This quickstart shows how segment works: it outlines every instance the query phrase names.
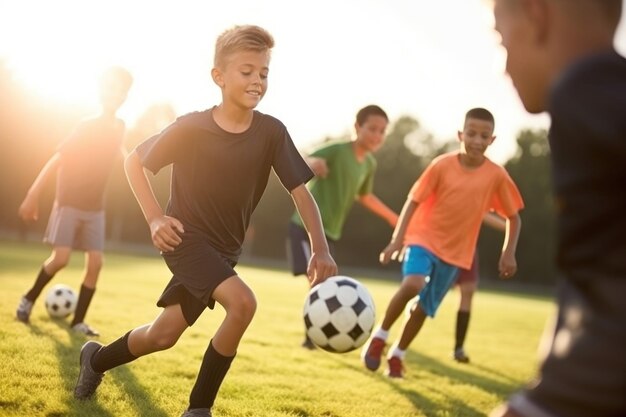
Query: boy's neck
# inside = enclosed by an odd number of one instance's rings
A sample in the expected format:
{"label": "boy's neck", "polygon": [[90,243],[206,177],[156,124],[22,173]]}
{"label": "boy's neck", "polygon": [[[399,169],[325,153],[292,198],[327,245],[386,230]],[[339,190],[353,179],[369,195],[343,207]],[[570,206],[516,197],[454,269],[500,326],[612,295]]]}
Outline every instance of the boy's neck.
{"label": "boy's neck", "polygon": [[105,121],[114,121],[117,119],[116,112],[117,111],[103,110],[101,111],[99,118]]}
{"label": "boy's neck", "polygon": [[370,151],[360,145],[358,141],[354,140],[351,144],[352,145],[352,149],[355,155],[355,158],[360,162],[364,160],[366,156],[370,153]]}
{"label": "boy's neck", "polygon": [[226,106],[223,103],[213,108],[212,114],[215,122],[219,127],[228,132],[233,133],[240,133],[246,131],[251,125],[253,118],[253,110],[251,109],[242,110],[237,108]]}
{"label": "boy's neck", "polygon": [[486,161],[486,157],[483,155],[480,159],[476,158],[470,158],[466,153],[460,152],[458,155],[458,159],[462,167],[469,169],[475,169],[480,167]]}

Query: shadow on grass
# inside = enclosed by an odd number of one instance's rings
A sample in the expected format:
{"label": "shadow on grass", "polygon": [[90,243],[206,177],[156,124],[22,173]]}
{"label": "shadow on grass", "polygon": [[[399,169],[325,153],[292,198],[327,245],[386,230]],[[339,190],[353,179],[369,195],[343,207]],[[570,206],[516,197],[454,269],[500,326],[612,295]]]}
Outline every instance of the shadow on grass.
{"label": "shadow on grass", "polygon": [[[520,382],[488,367],[469,364],[460,366],[453,362],[444,362],[413,351],[408,351],[405,362],[409,370],[414,372],[408,374],[407,379],[418,379],[424,377],[415,375],[419,373],[428,374],[453,380],[458,384],[465,384],[474,386],[483,391],[504,398],[520,387]],[[485,417],[486,412],[475,408],[469,405],[461,398],[450,394],[433,386],[432,382],[424,385],[424,389],[440,394],[444,401],[434,401],[418,392],[412,387],[407,386],[406,380],[393,379],[386,376],[380,371],[372,372],[365,369],[362,364],[357,365],[345,361],[344,365],[387,384],[413,404],[414,408],[428,416],[450,415],[468,417]],[[495,378],[476,374],[476,370],[494,375]],[[384,362],[381,367],[385,366]]]}
{"label": "shadow on grass", "polygon": [[[57,352],[58,363],[66,394],[64,401],[67,406],[67,413],[63,413],[63,417],[74,416],[79,417],[118,417],[97,402],[97,392],[94,400],[80,401],[73,398],[73,392],[79,371],[79,358],[82,345],[88,340],[85,336],[73,333],[67,324],[60,320],[52,321],[70,334],[70,341],[69,345],[60,342],[55,338],[43,331],[37,326],[31,324],[29,327],[34,334],[40,337],[46,337],[53,341]],[[132,399],[130,405],[134,410],[136,415],[142,417],[168,417],[168,413],[156,406],[153,399],[141,385],[134,374],[126,367],[122,366],[107,373],[103,383],[113,380],[127,394],[126,398]],[[146,404],[151,404],[149,409],[140,409]],[[50,414],[45,417],[57,417],[57,414]]]}

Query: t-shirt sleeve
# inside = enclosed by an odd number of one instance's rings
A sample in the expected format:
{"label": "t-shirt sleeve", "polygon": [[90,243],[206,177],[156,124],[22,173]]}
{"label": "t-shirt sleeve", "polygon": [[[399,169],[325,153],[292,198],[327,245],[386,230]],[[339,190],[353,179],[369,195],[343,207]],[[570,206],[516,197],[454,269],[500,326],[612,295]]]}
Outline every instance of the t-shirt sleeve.
{"label": "t-shirt sleeve", "polygon": [[307,182],[315,176],[295,146],[287,130],[283,129],[281,133],[282,137],[279,139],[279,143],[275,151],[272,165],[275,172],[284,188],[290,192],[298,186]]}
{"label": "t-shirt sleeve", "polygon": [[495,192],[491,203],[492,209],[502,216],[507,217],[513,216],[524,208],[524,203],[521,195],[516,185],[509,175],[504,171],[503,178]]}
{"label": "t-shirt sleeve", "polygon": [[436,188],[438,180],[438,173],[439,171],[437,163],[431,163],[416,181],[409,192],[409,196],[414,202],[421,203],[427,200],[430,195],[432,195]]}
{"label": "t-shirt sleeve", "polygon": [[315,150],[311,153],[310,152],[310,156],[321,158],[328,160],[332,158],[335,154],[337,149],[337,144],[333,144],[329,145],[325,145]]}
{"label": "t-shirt sleeve", "polygon": [[135,150],[139,156],[141,162],[144,167],[150,170],[153,174],[157,174],[162,168],[176,161],[177,157],[180,152],[181,141],[177,139],[181,137],[181,128],[176,122],[160,133],[149,138],[137,146]]}

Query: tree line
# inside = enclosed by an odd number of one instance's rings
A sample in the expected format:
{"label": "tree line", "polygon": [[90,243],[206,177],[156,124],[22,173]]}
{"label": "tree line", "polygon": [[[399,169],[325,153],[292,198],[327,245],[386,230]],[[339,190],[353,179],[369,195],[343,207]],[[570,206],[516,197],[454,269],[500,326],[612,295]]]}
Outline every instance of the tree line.
{"label": "tree line", "polygon": [[[3,201],[0,207],[0,233],[5,236],[37,239],[42,236],[54,195],[54,182],[49,183],[41,200],[39,221],[32,225],[25,225],[17,218],[17,210],[34,178],[61,141],[70,133],[80,118],[85,116],[84,109],[47,102],[29,92],[16,82],[9,68],[0,59],[0,140],[0,191]],[[550,183],[549,149],[545,130],[522,130],[517,137],[517,152],[504,166],[517,184],[525,201],[525,208],[520,214],[523,223],[518,250],[518,282],[553,283],[555,275],[553,257],[554,249],[554,213]],[[423,130],[416,118],[406,115],[391,122],[385,144],[375,155],[378,165],[373,191],[390,207],[399,212],[412,185],[434,156],[459,147],[456,140],[442,141]],[[245,255],[255,259],[270,259],[287,267],[285,239],[288,221],[294,209],[292,201],[275,176],[271,174],[268,187],[252,219],[244,249]],[[387,224],[361,207],[356,203],[348,218],[341,241],[337,245],[337,261],[340,267],[345,266],[382,270],[377,255],[388,242],[392,231]],[[149,231],[125,178],[121,159],[114,171],[107,190],[107,237],[110,242],[150,245]],[[174,120],[177,114],[168,104],[156,104],[148,109],[128,130],[126,146],[129,150]],[[497,265],[503,237],[501,233],[484,227],[478,240],[482,280],[496,279]],[[164,206],[169,192],[169,170],[165,169],[151,180],[158,198]],[[327,137],[319,141],[351,140],[347,133],[342,137]]]}

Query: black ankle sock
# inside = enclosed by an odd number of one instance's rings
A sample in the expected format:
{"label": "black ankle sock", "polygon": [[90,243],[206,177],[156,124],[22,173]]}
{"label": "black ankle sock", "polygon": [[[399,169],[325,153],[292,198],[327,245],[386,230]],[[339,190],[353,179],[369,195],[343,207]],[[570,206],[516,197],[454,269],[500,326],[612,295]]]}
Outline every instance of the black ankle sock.
{"label": "black ankle sock", "polygon": [[87,287],[83,284],[80,289],[77,305],[71,325],[73,326],[84,321],[85,316],[88,308],[95,292],[95,288],[91,288]]}
{"label": "black ankle sock", "polygon": [[34,302],[38,297],[41,293],[43,289],[50,281],[53,278],[54,274],[48,274],[45,270],[43,266],[40,271],[32,288],[28,292],[25,296],[29,301]]}
{"label": "black ankle sock", "polygon": [[92,357],[91,362],[92,369],[97,372],[104,372],[108,370],[137,359],[130,351],[128,345],[128,340],[131,330],[123,336],[106,346],[101,347]]}
{"label": "black ankle sock", "polygon": [[470,315],[470,311],[463,311],[459,310],[457,313],[456,329],[455,336],[455,350],[459,349],[459,348],[463,347],[467,332],[469,323]]}
{"label": "black ankle sock", "polygon": [[230,357],[223,356],[214,349],[211,341],[205,353],[196,382],[191,392],[189,409],[198,408],[211,408],[217,395],[220,386],[229,368],[234,356]]}

